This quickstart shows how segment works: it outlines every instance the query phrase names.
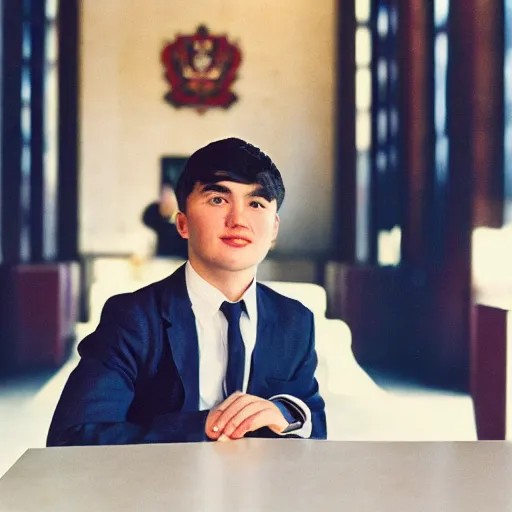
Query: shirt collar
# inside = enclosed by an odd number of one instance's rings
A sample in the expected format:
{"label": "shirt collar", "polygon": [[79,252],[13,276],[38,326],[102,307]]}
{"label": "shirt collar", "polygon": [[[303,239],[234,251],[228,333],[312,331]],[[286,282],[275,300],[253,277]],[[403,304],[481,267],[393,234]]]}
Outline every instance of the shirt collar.
{"label": "shirt collar", "polygon": [[[186,285],[190,300],[195,314],[212,316],[218,312],[223,302],[226,301],[231,302],[216,288],[200,276],[193,268],[188,260],[185,267]],[[252,282],[241,298],[240,300],[244,300],[247,314],[250,319],[255,319],[257,311],[256,288],[256,277]]]}

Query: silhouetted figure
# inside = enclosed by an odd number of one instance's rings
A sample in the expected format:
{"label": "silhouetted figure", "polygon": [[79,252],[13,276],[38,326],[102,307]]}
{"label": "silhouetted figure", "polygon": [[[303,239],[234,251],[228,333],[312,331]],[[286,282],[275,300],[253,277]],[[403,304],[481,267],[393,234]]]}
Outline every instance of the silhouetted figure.
{"label": "silhouetted figure", "polygon": [[170,184],[163,184],[160,201],[152,203],[145,209],[142,219],[145,225],[154,230],[157,235],[157,244],[155,256],[162,257],[167,257],[174,256],[186,259],[188,255],[188,245],[186,240],[181,237],[176,228],[175,221],[178,210],[178,206],[174,190]]}

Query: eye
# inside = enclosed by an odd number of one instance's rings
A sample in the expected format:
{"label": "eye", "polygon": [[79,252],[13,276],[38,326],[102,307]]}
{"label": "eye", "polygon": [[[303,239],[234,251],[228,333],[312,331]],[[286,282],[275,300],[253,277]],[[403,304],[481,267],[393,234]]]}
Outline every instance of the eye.
{"label": "eye", "polygon": [[214,196],[210,198],[208,202],[211,204],[215,205],[219,205],[224,204],[222,203],[226,201],[223,197],[219,196]]}
{"label": "eye", "polygon": [[251,201],[250,206],[253,208],[257,209],[261,208],[265,208],[265,206],[262,202],[256,201]]}

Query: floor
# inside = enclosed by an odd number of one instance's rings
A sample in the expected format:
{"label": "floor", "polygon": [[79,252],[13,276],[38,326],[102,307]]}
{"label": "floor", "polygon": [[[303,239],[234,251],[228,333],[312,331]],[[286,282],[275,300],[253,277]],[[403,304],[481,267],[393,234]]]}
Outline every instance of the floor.
{"label": "floor", "polygon": [[29,414],[31,401],[40,389],[53,377],[54,373],[50,372],[43,372],[33,375],[28,375],[11,378],[0,381],[0,475],[2,475],[28,447],[35,446],[34,438],[41,438],[42,430],[45,426],[43,420],[39,421],[34,415]]}

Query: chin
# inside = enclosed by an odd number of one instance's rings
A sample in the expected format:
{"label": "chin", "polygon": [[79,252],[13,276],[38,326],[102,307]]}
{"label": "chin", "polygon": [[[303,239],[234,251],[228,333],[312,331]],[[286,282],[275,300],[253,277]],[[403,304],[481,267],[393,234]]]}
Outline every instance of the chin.
{"label": "chin", "polygon": [[268,250],[261,253],[250,252],[238,251],[235,254],[231,251],[220,250],[215,254],[201,254],[198,259],[203,261],[203,264],[213,270],[215,269],[224,271],[237,272],[246,271],[250,269],[255,269],[258,264],[264,259],[268,252]]}
{"label": "chin", "polygon": [[244,271],[253,268],[255,269],[257,265],[261,262],[263,258],[242,258],[239,257],[235,258],[224,258],[217,260],[217,265],[225,270],[236,272],[239,271]]}
{"label": "chin", "polygon": [[225,270],[233,272],[238,272],[245,271],[251,269],[255,269],[259,262],[242,262],[238,261],[236,262],[222,262],[219,266]]}

